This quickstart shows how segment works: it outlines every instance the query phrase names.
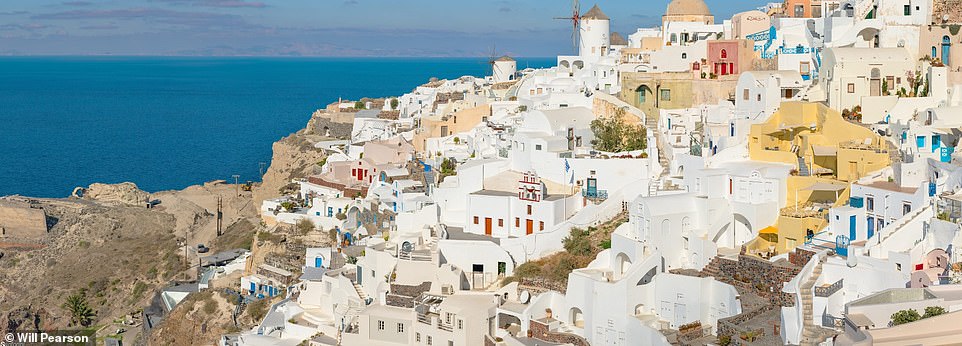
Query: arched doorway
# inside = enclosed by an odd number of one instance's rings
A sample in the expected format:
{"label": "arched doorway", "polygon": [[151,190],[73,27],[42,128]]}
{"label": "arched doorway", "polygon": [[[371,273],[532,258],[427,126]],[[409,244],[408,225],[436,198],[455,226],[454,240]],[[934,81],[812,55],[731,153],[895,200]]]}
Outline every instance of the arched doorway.
{"label": "arched doorway", "polygon": [[637,105],[640,106],[645,104],[648,97],[652,92],[650,88],[646,85],[641,85],[635,89]]}
{"label": "arched doorway", "polygon": [[942,61],[944,65],[948,66],[950,65],[951,45],[951,38],[948,36],[944,36],[942,40]]}
{"label": "arched doorway", "polygon": [[882,92],[882,87],[880,71],[878,68],[874,68],[871,70],[870,87],[870,96],[881,96]]}

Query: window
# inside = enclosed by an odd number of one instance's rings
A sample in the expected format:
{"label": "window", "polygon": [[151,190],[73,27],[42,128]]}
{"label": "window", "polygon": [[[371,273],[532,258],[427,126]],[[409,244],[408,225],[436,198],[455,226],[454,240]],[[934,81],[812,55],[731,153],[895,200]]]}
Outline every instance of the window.
{"label": "window", "polygon": [[445,316],[445,323],[450,325],[451,323],[452,314],[450,313],[446,313]]}
{"label": "window", "polygon": [[458,323],[457,323],[459,331],[461,329],[463,329],[463,320],[459,319],[458,318]]}
{"label": "window", "polygon": [[850,83],[847,85],[847,89],[848,93],[855,93],[855,85],[854,83]]}
{"label": "window", "polygon": [[758,94],[757,97],[757,101],[760,102],[761,102],[762,95],[760,94]]}
{"label": "window", "polygon": [[432,336],[428,335],[426,341],[427,339],[427,345],[433,345],[433,340]]}
{"label": "window", "polygon": [[938,55],[937,52],[937,48],[934,46],[932,46],[931,51],[931,58],[936,59]]}
{"label": "window", "polygon": [[687,59],[687,53],[682,53],[682,59]]}
{"label": "window", "polygon": [[532,207],[531,205],[527,205],[527,215],[531,215],[532,213]]}
{"label": "window", "polygon": [[794,9],[794,17],[797,18],[803,18],[804,16],[804,5],[796,5]]}
{"label": "window", "polygon": [[866,198],[866,210],[870,212],[874,212],[874,197],[868,196]]}
{"label": "window", "polygon": [[421,335],[418,331],[418,333],[416,333],[416,342],[421,342]]}
{"label": "window", "polygon": [[537,145],[536,143],[535,148],[537,151],[541,151],[542,149],[542,145],[538,144]]}
{"label": "window", "polygon": [[748,101],[749,99],[749,93],[750,95],[749,89],[743,89],[743,99],[744,101]]}
{"label": "window", "polygon": [[720,53],[720,58],[723,59],[727,59],[728,56],[727,51],[726,49],[722,49]]}
{"label": "window", "polygon": [[520,227],[520,220],[517,216],[515,219],[515,227]]}
{"label": "window", "polygon": [[544,223],[543,221],[539,221],[539,230],[543,231],[544,229]]}
{"label": "window", "polygon": [[378,323],[378,330],[384,330],[385,328],[385,322],[381,320],[379,320]]}
{"label": "window", "polygon": [[498,225],[499,227],[503,227],[503,221],[505,220],[501,219],[498,219]]}
{"label": "window", "polygon": [[398,323],[397,326],[398,333],[403,333],[404,331],[404,324],[400,323]]}
{"label": "window", "polygon": [[664,101],[670,101],[671,99],[671,94],[670,89],[662,89],[661,92],[661,100]]}
{"label": "window", "polygon": [[799,67],[800,74],[804,76],[809,76],[811,72],[810,63],[811,62],[800,62]]}
{"label": "window", "polygon": [[477,225],[478,223],[479,225],[479,218],[478,216],[474,216],[473,219],[473,223]]}
{"label": "window", "polygon": [[912,12],[911,5],[904,5],[904,15],[906,16],[910,16]]}
{"label": "window", "polygon": [[905,215],[911,212],[912,208],[910,203],[904,202],[902,208],[903,215]]}

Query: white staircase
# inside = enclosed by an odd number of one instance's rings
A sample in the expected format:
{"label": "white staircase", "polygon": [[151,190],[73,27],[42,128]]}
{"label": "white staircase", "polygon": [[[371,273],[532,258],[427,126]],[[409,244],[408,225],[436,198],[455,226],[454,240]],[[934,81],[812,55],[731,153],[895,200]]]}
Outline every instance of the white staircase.
{"label": "white staircase", "polygon": [[819,261],[808,280],[801,285],[800,292],[802,300],[803,318],[802,338],[799,345],[806,346],[814,346],[819,344],[821,340],[818,340],[819,332],[820,328],[813,323],[813,298],[814,300],[813,288],[817,280],[821,273],[825,257],[819,257]]}

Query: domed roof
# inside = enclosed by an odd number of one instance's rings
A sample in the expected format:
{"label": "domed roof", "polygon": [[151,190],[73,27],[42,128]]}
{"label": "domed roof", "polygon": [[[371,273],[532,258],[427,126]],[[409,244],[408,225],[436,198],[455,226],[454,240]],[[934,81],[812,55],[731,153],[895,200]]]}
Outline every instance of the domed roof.
{"label": "domed roof", "polygon": [[708,7],[703,0],[672,0],[668,5],[666,12],[666,15],[698,15],[711,16],[711,13]]}

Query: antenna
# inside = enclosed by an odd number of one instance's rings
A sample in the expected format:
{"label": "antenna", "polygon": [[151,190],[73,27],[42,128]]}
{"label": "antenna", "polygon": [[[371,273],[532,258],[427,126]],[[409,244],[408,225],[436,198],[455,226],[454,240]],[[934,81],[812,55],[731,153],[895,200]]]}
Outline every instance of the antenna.
{"label": "antenna", "polygon": [[577,55],[578,46],[578,36],[580,28],[580,21],[581,17],[580,10],[580,5],[579,0],[572,0],[572,13],[570,17],[556,17],[553,19],[566,20],[572,20],[572,47]]}

